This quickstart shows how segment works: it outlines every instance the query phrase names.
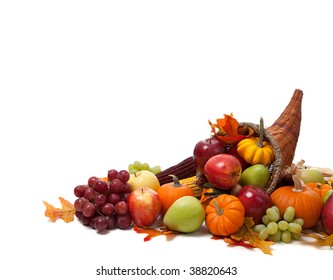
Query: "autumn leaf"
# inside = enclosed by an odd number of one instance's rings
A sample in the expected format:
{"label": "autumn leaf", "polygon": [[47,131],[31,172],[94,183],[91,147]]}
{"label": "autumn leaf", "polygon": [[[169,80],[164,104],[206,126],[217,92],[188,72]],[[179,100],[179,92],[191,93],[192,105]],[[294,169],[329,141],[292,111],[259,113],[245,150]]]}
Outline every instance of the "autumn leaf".
{"label": "autumn leaf", "polygon": [[314,244],[320,246],[326,246],[333,247],[333,234],[329,235],[324,232],[318,231],[320,232],[313,232],[303,231],[302,234],[309,237],[314,238],[315,240]]}
{"label": "autumn leaf", "polygon": [[216,137],[228,144],[232,144],[236,143],[253,134],[253,130],[249,128],[246,135],[243,130],[242,132],[239,129],[239,124],[237,120],[233,117],[233,114],[228,115],[224,113],[224,118],[219,118],[216,120],[216,124],[214,124],[210,121],[208,121],[209,125],[210,125],[212,130],[211,131],[214,137]]}
{"label": "autumn leaf", "polygon": [[206,208],[206,207],[212,199],[224,193],[226,193],[227,192],[217,188],[216,188],[209,183],[205,183],[202,187],[202,191],[200,199],[200,201],[203,207]]}
{"label": "autumn leaf", "polygon": [[[231,245],[235,245],[242,246],[248,248],[258,248],[262,250],[265,254],[269,254],[272,255],[272,253],[270,247],[275,242],[262,240],[258,238],[258,235],[252,228],[255,224],[252,218],[247,217],[246,216],[243,224],[241,228],[234,234],[233,234],[229,237],[223,237],[223,240],[227,243]],[[218,238],[213,238],[216,239]]]}
{"label": "autumn leaf", "polygon": [[51,222],[55,222],[59,217],[67,223],[73,221],[75,212],[74,205],[72,204],[68,201],[61,197],[59,197],[59,199],[61,203],[62,208],[57,208],[45,201],[43,201],[44,205],[46,206],[45,215],[46,217],[50,218]]}
{"label": "autumn leaf", "polygon": [[174,238],[174,236],[179,233],[177,232],[169,230],[167,227],[161,227],[160,230],[153,228],[146,228],[140,227],[135,224],[134,225],[134,230],[138,233],[140,233],[147,234],[145,238],[144,239],[145,243],[146,241],[150,241],[153,238],[162,235],[164,235],[168,237],[171,237],[172,234]]}

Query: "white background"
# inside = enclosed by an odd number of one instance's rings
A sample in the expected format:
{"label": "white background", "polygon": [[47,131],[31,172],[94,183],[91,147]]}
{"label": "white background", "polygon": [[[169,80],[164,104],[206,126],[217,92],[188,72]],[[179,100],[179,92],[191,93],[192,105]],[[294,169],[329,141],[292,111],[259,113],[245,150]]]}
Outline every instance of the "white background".
{"label": "white background", "polygon": [[[211,135],[208,121],[233,112],[238,121],[257,122],[262,115],[267,126],[273,123],[288,103],[296,87],[304,90],[301,132],[294,160],[304,159],[308,165],[332,167],[332,105],[330,97],[333,92],[332,78],[333,52],[332,32],[333,22],[329,1],[101,1],[67,1],[0,1],[0,46],[1,202],[1,279],[12,279],[129,279],[130,277],[96,276],[96,269],[102,266],[130,268],[137,267],[177,268],[189,271],[189,266],[236,266],[239,273],[229,279],[276,279],[308,276],[313,278],[329,273],[333,251],[327,248],[320,249],[299,243],[273,245],[273,256],[265,255],[261,251],[229,247],[222,241],[211,240],[204,228],[196,234],[177,237],[171,241],[158,237],[149,242],[143,242],[144,235],[118,230],[102,235],[84,227],[77,221],[67,224],[60,220],[52,224],[44,215],[43,199],[59,207],[58,195],[74,202],[73,188],[93,175],[104,176],[109,168],[126,169],[129,163],[138,160],[166,168],[177,163],[191,155],[196,142]],[[180,277],[157,277],[157,279],[186,279],[190,276],[184,272]],[[222,277],[205,276],[209,279],[221,279]]]}

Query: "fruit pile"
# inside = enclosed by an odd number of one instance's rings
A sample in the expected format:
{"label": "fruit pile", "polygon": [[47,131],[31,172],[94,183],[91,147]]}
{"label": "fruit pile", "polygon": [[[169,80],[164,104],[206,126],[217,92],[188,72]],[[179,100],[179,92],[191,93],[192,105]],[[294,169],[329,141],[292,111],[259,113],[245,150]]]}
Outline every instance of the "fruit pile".
{"label": "fruit pile", "polygon": [[[196,143],[191,157],[174,166],[162,171],[160,166],[154,166],[136,161],[128,165],[128,169],[118,171],[114,169],[108,170],[106,177],[91,176],[86,183],[73,188],[76,199],[73,205],[76,217],[83,225],[88,226],[100,232],[113,229],[127,229],[133,226],[137,229],[154,231],[154,236],[169,233],[191,233],[197,231],[204,224],[206,229],[216,237],[220,237],[233,244],[250,244],[263,250],[267,244],[281,241],[285,243],[300,239],[307,228],[330,236],[331,243],[323,243],[333,248],[333,173],[329,179],[318,168],[305,168],[298,164],[285,165],[293,156],[293,151],[283,150],[280,158],[279,151],[273,141],[266,136],[262,118],[257,134],[251,127],[239,127],[236,119],[231,115],[225,115],[224,119],[217,119],[216,124],[209,122],[212,132],[210,137]],[[284,170],[288,170],[291,175],[272,187],[273,175],[281,165],[283,159]],[[44,202],[47,207],[45,214],[55,220],[55,208]],[[65,209],[61,212],[72,211],[67,203]],[[180,178],[179,174],[187,174]],[[184,167],[189,170],[184,173]],[[298,92],[297,99],[301,98]]]}

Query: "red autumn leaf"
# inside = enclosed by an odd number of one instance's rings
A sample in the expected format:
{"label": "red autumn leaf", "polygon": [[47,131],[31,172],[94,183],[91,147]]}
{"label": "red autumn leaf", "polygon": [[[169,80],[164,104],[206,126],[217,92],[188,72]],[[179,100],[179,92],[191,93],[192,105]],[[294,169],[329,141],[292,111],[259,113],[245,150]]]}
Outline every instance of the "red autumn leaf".
{"label": "red autumn leaf", "polygon": [[216,124],[214,124],[210,121],[208,121],[210,126],[212,130],[211,131],[214,137],[216,137],[228,144],[233,144],[239,142],[239,141],[244,139],[253,134],[253,130],[251,128],[249,131],[247,135],[240,133],[239,128],[239,124],[237,120],[233,117],[233,114],[228,115],[224,113],[224,118],[220,118],[216,120]]}
{"label": "red autumn leaf", "polygon": [[178,232],[172,231],[165,227],[160,228],[160,230],[153,228],[148,228],[138,227],[135,223],[134,225],[134,229],[137,233],[141,233],[146,234],[148,235],[144,238],[145,243],[146,241],[150,241],[153,238],[162,235],[164,235],[168,237],[171,237],[171,235],[175,236],[175,234],[178,234]]}
{"label": "red autumn leaf", "polygon": [[46,206],[45,215],[46,217],[50,218],[51,221],[54,222],[59,218],[63,220],[67,223],[73,221],[74,219],[75,209],[73,204],[61,197],[59,197],[60,203],[61,201],[62,208],[57,208],[45,201],[43,201],[44,205]]}

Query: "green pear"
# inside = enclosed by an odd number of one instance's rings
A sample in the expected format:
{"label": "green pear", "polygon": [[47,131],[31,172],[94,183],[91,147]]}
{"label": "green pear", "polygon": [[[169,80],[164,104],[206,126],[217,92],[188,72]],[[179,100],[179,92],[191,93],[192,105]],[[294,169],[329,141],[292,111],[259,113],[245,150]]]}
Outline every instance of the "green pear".
{"label": "green pear", "polygon": [[193,196],[183,196],[175,201],[169,208],[163,218],[163,223],[171,230],[180,232],[184,233],[188,233],[193,232],[199,229],[205,219],[205,210],[199,200]]}
{"label": "green pear", "polygon": [[304,169],[299,169],[298,173],[299,177],[304,183],[313,182],[317,182],[323,184],[326,182],[322,173],[319,169],[315,168],[306,168]]}
{"label": "green pear", "polygon": [[249,167],[242,172],[239,183],[242,186],[250,185],[255,186],[262,188],[266,187],[270,179],[271,174],[267,166],[266,166],[262,164],[256,164]]}

